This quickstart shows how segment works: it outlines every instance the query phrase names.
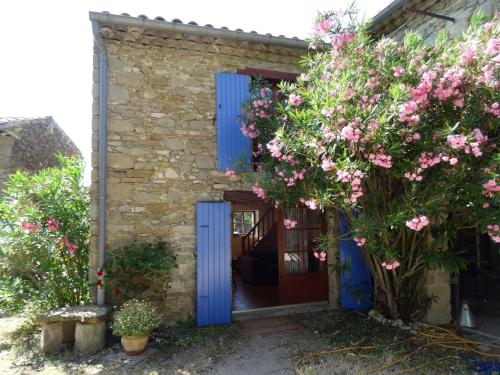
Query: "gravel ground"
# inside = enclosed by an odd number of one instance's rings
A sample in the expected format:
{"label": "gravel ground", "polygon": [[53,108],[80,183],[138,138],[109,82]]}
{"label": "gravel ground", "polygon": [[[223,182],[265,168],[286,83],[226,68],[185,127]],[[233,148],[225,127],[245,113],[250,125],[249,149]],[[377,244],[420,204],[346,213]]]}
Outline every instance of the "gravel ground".
{"label": "gravel ground", "polygon": [[[214,375],[294,375],[294,364],[306,354],[333,348],[360,345],[385,345],[384,349],[366,350],[351,350],[345,353],[321,356],[304,362],[298,367],[303,375],[350,374],[365,374],[405,356],[417,347],[398,344],[408,341],[409,334],[396,328],[369,320],[361,313],[341,311],[330,311],[288,317],[251,320],[217,327],[196,328],[193,322],[184,323],[175,327],[165,328],[152,337],[145,353],[139,356],[131,357],[125,354],[116,338],[109,337],[107,347],[96,355],[83,357],[75,355],[69,350],[58,355],[43,355],[38,352],[38,334],[25,339],[16,336],[16,330],[22,321],[14,318],[0,318],[0,374],[138,374],[153,375],[168,374],[191,375],[199,374]],[[393,374],[399,371],[409,374],[469,374],[474,373],[459,353],[442,350],[427,350],[398,365],[375,374]]]}

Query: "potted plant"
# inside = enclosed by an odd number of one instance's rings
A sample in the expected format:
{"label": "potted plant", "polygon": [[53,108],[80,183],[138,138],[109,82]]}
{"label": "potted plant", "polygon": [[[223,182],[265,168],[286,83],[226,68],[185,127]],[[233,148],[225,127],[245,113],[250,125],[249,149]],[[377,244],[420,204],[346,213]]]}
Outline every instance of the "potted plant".
{"label": "potted plant", "polygon": [[160,317],[157,306],[148,301],[132,300],[122,305],[119,311],[116,312],[112,326],[113,333],[118,336],[121,336],[121,342],[124,349],[128,355],[137,355],[143,352],[147,344],[149,336],[153,330],[160,325]]}

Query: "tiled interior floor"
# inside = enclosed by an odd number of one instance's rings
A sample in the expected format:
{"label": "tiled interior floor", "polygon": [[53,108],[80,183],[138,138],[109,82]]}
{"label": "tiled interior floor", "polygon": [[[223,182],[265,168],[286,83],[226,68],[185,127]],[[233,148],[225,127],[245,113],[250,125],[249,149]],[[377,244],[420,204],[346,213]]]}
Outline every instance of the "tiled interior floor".
{"label": "tiled interior floor", "polygon": [[278,285],[269,285],[257,286],[251,285],[243,281],[239,274],[236,278],[236,288],[233,292],[233,311],[244,310],[267,307],[275,306],[279,304],[279,296]]}

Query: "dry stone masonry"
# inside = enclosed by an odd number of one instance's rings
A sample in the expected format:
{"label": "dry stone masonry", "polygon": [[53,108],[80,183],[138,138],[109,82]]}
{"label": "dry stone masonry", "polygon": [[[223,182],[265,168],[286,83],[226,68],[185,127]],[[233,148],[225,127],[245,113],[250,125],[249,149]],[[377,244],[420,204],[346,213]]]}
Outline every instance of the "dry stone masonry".
{"label": "dry stone masonry", "polygon": [[[136,240],[160,240],[170,242],[177,256],[179,267],[173,271],[171,286],[167,296],[166,320],[175,321],[194,314],[195,277],[195,203],[199,200],[222,200],[225,190],[250,190],[241,180],[231,180],[216,169],[216,109],[215,72],[235,72],[239,68],[247,67],[286,72],[299,72],[298,62],[305,49],[277,47],[231,40],[177,34],[147,35],[146,31],[135,28],[120,30],[103,27],[101,33],[105,40],[109,61],[109,85],[107,151],[107,230],[106,247],[108,251]],[[91,275],[95,274],[97,254],[98,112],[98,58],[94,57],[94,91],[92,171],[92,246]]]}

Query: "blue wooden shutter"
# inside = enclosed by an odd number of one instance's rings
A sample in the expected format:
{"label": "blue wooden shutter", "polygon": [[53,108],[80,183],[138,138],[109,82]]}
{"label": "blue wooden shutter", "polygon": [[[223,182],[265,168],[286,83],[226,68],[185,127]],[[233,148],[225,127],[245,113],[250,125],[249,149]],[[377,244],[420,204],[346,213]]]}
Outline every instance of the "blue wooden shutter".
{"label": "blue wooden shutter", "polygon": [[196,208],[196,242],[197,284],[197,326],[203,326],[217,324],[231,323],[231,270],[230,266],[231,258],[230,235],[230,204],[226,202],[198,202]]}
{"label": "blue wooden shutter", "polygon": [[350,229],[343,214],[339,212],[340,234],[343,238],[339,242],[340,254],[340,258],[341,262],[347,262],[349,265],[348,269],[342,270],[340,278],[341,282],[341,306],[345,309],[369,309],[373,307],[372,298],[372,278],[368,268],[362,255],[362,250],[349,235]]}
{"label": "blue wooden shutter", "polygon": [[217,129],[217,170],[224,171],[228,168],[232,168],[238,171],[248,171],[250,168],[251,155],[252,151],[250,138],[242,135],[241,128],[241,106],[248,96],[250,81],[250,76],[231,73],[227,73],[217,72],[216,77]]}

